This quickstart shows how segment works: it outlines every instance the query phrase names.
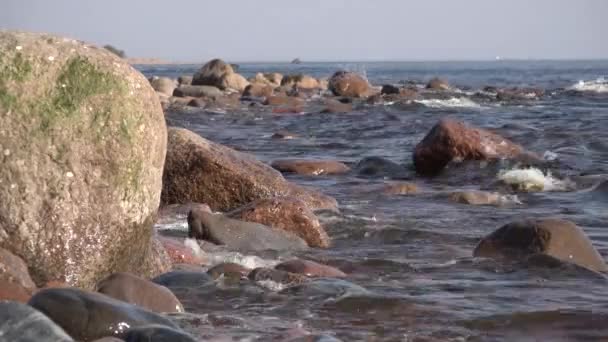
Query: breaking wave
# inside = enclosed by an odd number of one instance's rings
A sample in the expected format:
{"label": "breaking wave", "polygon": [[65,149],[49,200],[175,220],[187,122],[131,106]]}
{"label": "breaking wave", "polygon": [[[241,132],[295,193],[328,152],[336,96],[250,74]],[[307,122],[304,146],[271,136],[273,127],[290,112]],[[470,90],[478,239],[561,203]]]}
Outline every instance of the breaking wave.
{"label": "breaking wave", "polygon": [[608,81],[603,76],[595,80],[585,81],[580,81],[569,88],[571,90],[582,92],[608,93]]}
{"label": "breaking wave", "polygon": [[459,98],[454,97],[447,99],[431,99],[415,100],[414,102],[418,103],[430,108],[482,108],[479,104],[465,97]]}

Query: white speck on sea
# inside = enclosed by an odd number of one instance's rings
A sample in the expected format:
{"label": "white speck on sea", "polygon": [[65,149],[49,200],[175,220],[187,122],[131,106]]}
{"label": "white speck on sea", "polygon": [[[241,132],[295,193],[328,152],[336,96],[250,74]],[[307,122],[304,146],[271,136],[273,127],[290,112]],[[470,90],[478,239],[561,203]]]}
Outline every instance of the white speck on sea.
{"label": "white speck on sea", "polygon": [[5,156],[9,156],[11,152],[9,149],[5,149],[3,152],[3,153]]}
{"label": "white speck on sea", "polygon": [[20,51],[20,49],[21,51],[23,47],[21,46],[16,46],[16,50]]}
{"label": "white speck on sea", "polygon": [[53,56],[48,56],[48,60],[52,62],[53,60],[54,62],[55,57]]}
{"label": "white speck on sea", "polygon": [[74,174],[72,172],[68,171],[66,174],[66,177],[70,178],[74,177]]}

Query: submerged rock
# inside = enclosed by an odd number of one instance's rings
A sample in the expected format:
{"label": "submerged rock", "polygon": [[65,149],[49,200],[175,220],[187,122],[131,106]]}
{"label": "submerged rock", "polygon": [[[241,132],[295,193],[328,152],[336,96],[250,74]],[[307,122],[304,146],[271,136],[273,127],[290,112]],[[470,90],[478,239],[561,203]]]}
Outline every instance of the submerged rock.
{"label": "submerged rock", "polygon": [[373,156],[374,157],[365,157],[353,167],[354,171],[360,176],[373,177],[378,177],[394,179],[405,179],[410,177],[407,169],[404,166],[389,160],[385,158]]}
{"label": "submerged rock", "polygon": [[33,280],[39,285],[56,280],[91,289],[98,280],[115,271],[122,270],[144,275],[151,275],[159,271],[150,268],[152,226],[159,203],[162,175],[166,149],[166,129],[164,115],[157,95],[146,78],[120,58],[105,50],[75,40],[44,34],[0,31],[0,90],[0,150],[4,152],[0,175],[0,246],[21,257],[27,264]]}
{"label": "submerged rock", "polygon": [[337,96],[356,97],[364,97],[369,95],[370,91],[370,87],[367,81],[362,77],[356,73],[344,71],[338,71],[329,79],[328,88],[330,90]]}
{"label": "submerged rock", "polygon": [[121,337],[131,328],[153,324],[158,324],[174,328],[178,327],[168,319],[139,307],[114,299],[99,293],[89,292],[73,288],[55,288],[41,290],[29,300],[30,305],[46,315],[75,339],[81,341],[90,341],[110,335]]}
{"label": "submerged rock", "polygon": [[297,196],[313,209],[325,209],[336,210],[337,206],[335,199],[317,192],[287,182],[280,173],[257,160],[252,156],[209,141],[190,131],[178,128],[169,128],[169,153],[167,154],[163,184],[162,203],[167,204],[193,202],[207,203],[213,210],[228,211],[261,198],[269,198],[279,196]]}
{"label": "submerged rock", "polygon": [[247,276],[252,270],[239,264],[233,263],[221,263],[209,269],[207,272],[214,280],[222,276],[229,278],[237,278],[239,279]]}
{"label": "submerged rock", "polygon": [[[467,191],[460,191],[454,192],[449,195],[449,199],[454,202],[458,203],[474,205],[500,205],[508,203],[508,200],[505,200],[504,196],[499,193],[482,191],[469,190]],[[512,203],[516,203],[514,200]]]}
{"label": "submerged rock", "polygon": [[348,166],[341,162],[333,160],[323,160],[301,159],[279,159],[281,160],[276,160],[271,163],[272,167],[284,173],[294,173],[304,175],[322,175],[343,174],[348,172],[351,170]]}
{"label": "submerged rock", "polygon": [[309,277],[334,277],[338,278],[342,277],[346,277],[346,274],[337,268],[326,265],[321,264],[313,261],[298,259],[286,261],[275,266],[275,269],[284,271],[292,273],[301,274],[305,275]]}
{"label": "submerged rock", "polygon": [[408,195],[418,193],[418,188],[416,184],[407,182],[396,182],[390,183],[385,185],[382,191],[384,194],[391,195]]}
{"label": "submerged rock", "polygon": [[276,132],[270,137],[273,139],[286,139],[286,140],[290,139],[294,139],[299,137],[297,134],[289,132],[290,131],[284,130],[280,130]]}
{"label": "submerged rock", "polygon": [[197,342],[198,340],[183,331],[160,325],[148,325],[146,326],[137,327],[129,330],[124,337],[124,342]]}
{"label": "submerged rock", "polygon": [[418,173],[426,175],[433,175],[438,173],[452,161],[475,160],[488,160],[506,158],[514,158],[525,153],[524,148],[496,134],[486,130],[470,126],[462,122],[450,119],[441,119],[415,148],[413,156],[414,165]]}
{"label": "submerged rock", "polygon": [[257,200],[226,214],[230,217],[245,221],[259,223],[293,233],[301,238],[311,247],[317,247],[326,248],[330,246],[330,238],[320,224],[319,220],[310,208],[302,201],[296,198],[290,197],[276,197],[274,198]]}
{"label": "submerged rock", "polygon": [[394,94],[398,94],[400,93],[400,89],[398,87],[391,85],[386,84],[388,85],[383,85],[380,94],[383,95]]}
{"label": "submerged rock", "polygon": [[479,257],[514,259],[522,259],[538,254],[542,254],[550,256],[565,262],[571,263],[599,272],[607,272],[608,268],[603,258],[597,251],[582,229],[569,221],[554,219],[544,219],[542,220],[529,220],[513,222],[504,226],[482,239],[474,250],[473,255]]}
{"label": "submerged rock", "polygon": [[102,280],[97,286],[97,292],[104,294],[115,299],[119,300],[156,312],[184,312],[183,306],[171,291],[167,288],[133,275],[126,273],[115,273]]}
{"label": "submerged rock", "polygon": [[27,302],[31,295],[36,289],[36,287],[31,278],[28,271],[27,266],[23,260],[3,248],[0,248],[0,300],[13,300],[21,302]]}
{"label": "submerged rock", "polygon": [[328,99],[324,101],[324,103],[325,107],[321,110],[321,113],[332,113],[336,114],[345,113],[349,113],[353,111],[353,107],[352,103],[344,103],[340,101],[333,99]]}
{"label": "submerged rock", "polygon": [[279,284],[288,286],[300,284],[304,283],[308,281],[307,277],[303,275],[275,269],[268,268],[264,268],[260,267],[253,270],[249,273],[248,278],[252,281],[256,282],[267,281],[271,281]]}
{"label": "submerged rock", "polygon": [[189,237],[209,241],[219,245],[224,245],[231,249],[239,251],[274,250],[302,250],[307,248],[306,242],[297,236],[289,232],[279,229],[272,228],[258,223],[248,222],[232,219],[220,214],[211,214],[200,211],[193,211],[188,215]]}
{"label": "submerged rock", "polygon": [[64,330],[43,314],[28,305],[7,301],[0,301],[0,341],[11,342],[38,342],[42,341],[49,342],[69,342],[74,341]]}
{"label": "submerged rock", "polygon": [[152,282],[170,288],[195,287],[203,285],[211,281],[211,277],[201,269],[201,271],[173,271],[162,274],[153,279],[152,278]]}

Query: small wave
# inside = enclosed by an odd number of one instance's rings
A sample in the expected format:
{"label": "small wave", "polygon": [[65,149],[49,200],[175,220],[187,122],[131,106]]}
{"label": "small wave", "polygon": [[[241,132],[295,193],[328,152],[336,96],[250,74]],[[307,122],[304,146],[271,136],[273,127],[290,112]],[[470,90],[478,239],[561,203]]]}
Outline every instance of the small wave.
{"label": "small wave", "polygon": [[608,81],[603,76],[595,80],[585,81],[582,80],[575,84],[568,89],[581,92],[608,93]]}
{"label": "small wave", "polygon": [[479,104],[475,102],[470,99],[464,97],[460,98],[453,97],[449,99],[431,99],[415,100],[414,102],[418,103],[430,108],[482,108]]}
{"label": "small wave", "polygon": [[274,260],[264,259],[260,257],[252,255],[244,255],[237,252],[233,252],[224,251],[220,252],[215,252],[206,254],[211,266],[223,263],[235,263],[251,269],[259,268],[260,267],[273,268],[280,261]]}
{"label": "small wave", "polygon": [[572,183],[567,180],[560,180],[552,176],[550,172],[544,173],[540,170],[536,168],[528,168],[524,169],[501,170],[497,178],[506,184],[513,186],[519,190],[526,191],[564,191],[569,189],[572,187]]}
{"label": "small wave", "polygon": [[262,287],[267,289],[271,291],[278,292],[283,290],[288,286],[271,280],[260,280],[262,281],[258,281],[255,283],[259,285]]}

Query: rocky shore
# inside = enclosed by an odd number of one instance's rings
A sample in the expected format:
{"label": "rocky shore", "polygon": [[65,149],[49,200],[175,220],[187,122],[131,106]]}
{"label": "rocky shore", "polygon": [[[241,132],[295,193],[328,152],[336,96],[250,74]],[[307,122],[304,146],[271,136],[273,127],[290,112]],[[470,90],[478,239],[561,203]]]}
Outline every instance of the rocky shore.
{"label": "rocky shore", "polygon": [[[547,160],[496,131],[448,117],[439,120],[412,151],[402,151],[412,160],[413,170],[382,158],[365,158],[355,164],[319,158],[286,158],[266,163],[249,154],[209,140],[186,128],[166,127],[165,112],[192,108],[229,111],[242,106],[279,115],[340,115],[368,105],[388,102],[414,107],[425,101],[463,96],[444,79],[432,78],[424,86],[384,84],[374,85],[357,73],[339,70],[325,80],[302,74],[259,73],[247,79],[219,58],[205,63],[196,74],[173,79],[158,76],[147,79],[124,61],[104,50],[75,40],[44,34],[0,32],[0,273],[0,341],[196,341],[201,339],[171,318],[188,314],[183,302],[189,289],[228,282],[252,285],[272,283],[284,294],[313,290],[329,280],[353,293],[366,293],[349,270],[300,256],[265,267],[210,260],[205,252],[220,249],[238,253],[301,252],[333,248],[332,237],[319,217],[325,213],[340,213],[340,202],[320,190],[290,182],[284,175],[312,177],[381,175],[389,180],[382,187],[361,189],[382,196],[416,196],[421,193],[419,178],[432,185],[433,177],[449,175],[456,166],[470,161],[482,163],[507,162],[529,168],[547,166]],[[524,220],[517,218],[481,239],[469,255],[519,265],[531,262],[542,265],[568,264],[602,275],[608,267],[583,230],[571,221],[543,217]],[[506,175],[488,191],[464,189],[441,196],[466,205],[500,206],[511,203],[506,195],[522,190],[521,183]],[[546,96],[542,89],[485,87],[471,95],[483,101],[534,101]],[[282,341],[336,341],[332,336],[316,336],[303,330],[285,336]],[[155,223],[175,221],[188,225],[187,235],[155,230]],[[278,141],[297,138],[297,134],[278,129],[271,138]],[[534,191],[536,183],[523,188]]]}

